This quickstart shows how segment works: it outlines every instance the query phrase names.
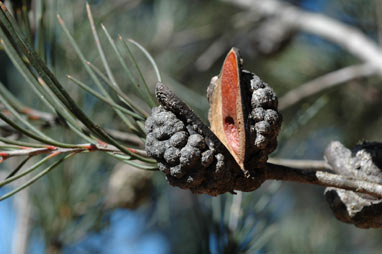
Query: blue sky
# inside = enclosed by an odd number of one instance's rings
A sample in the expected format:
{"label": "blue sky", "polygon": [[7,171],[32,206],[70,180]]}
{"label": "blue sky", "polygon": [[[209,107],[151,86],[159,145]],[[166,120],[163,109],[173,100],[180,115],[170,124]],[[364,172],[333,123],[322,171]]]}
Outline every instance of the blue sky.
{"label": "blue sky", "polygon": [[[12,239],[13,234],[16,220],[15,211],[13,208],[13,198],[10,198],[0,202],[0,254],[2,254],[11,253]],[[8,188],[1,188],[0,191],[0,196],[6,193],[7,189]]]}

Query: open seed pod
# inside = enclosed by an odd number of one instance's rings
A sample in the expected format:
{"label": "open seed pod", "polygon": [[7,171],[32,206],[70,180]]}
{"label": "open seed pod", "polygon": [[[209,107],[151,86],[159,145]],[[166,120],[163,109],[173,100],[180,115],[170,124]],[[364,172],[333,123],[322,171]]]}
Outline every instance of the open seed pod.
{"label": "open seed pod", "polygon": [[183,188],[190,189],[194,192],[216,195],[236,190],[251,191],[259,187],[264,180],[264,172],[260,169],[264,167],[268,154],[274,150],[277,144],[276,139],[281,123],[281,117],[277,110],[277,99],[272,89],[253,74],[242,70],[240,57],[237,49],[232,49],[228,54],[222,68],[221,74],[214,78],[208,89],[208,95],[210,103],[209,117],[211,125],[211,129],[207,127],[185,103],[178,98],[162,83],[156,84],[156,96],[161,106],[152,109],[152,115],[146,120],[145,127],[147,135],[145,146],[147,153],[158,161],[159,170],[165,173],[170,184]]}
{"label": "open seed pod", "polygon": [[246,178],[235,160],[226,148],[215,135],[197,116],[187,105],[178,98],[162,83],[156,84],[156,96],[161,105],[158,107],[153,108],[151,116],[146,119],[145,128],[147,133],[145,147],[147,153],[158,161],[159,170],[166,174],[167,179],[171,185],[186,189],[189,189],[195,193],[202,193],[215,196],[227,192],[233,193],[236,190],[243,190],[250,191],[256,189],[263,183],[264,179],[262,172],[260,172],[255,176]]}
{"label": "open seed pod", "polygon": [[[325,155],[326,159],[336,173],[356,179],[364,180],[370,182],[380,183],[382,180],[382,143],[368,143],[366,142],[355,147],[352,151],[348,149],[339,142],[333,142],[326,148]],[[346,223],[350,223],[361,228],[382,228],[382,216],[381,212],[382,206],[382,200],[369,195],[336,188],[326,188],[325,193],[325,197],[337,219]]]}
{"label": "open seed pod", "polygon": [[256,168],[260,168],[264,167],[270,153],[273,152],[277,145],[277,138],[281,125],[281,116],[277,110],[278,100],[272,88],[262,81],[254,74],[242,69],[242,61],[236,48],[232,48],[226,57],[220,75],[212,78],[208,91],[208,96],[210,104],[209,119],[211,125],[211,129],[218,137],[231,153],[243,171],[246,176],[253,175]]}

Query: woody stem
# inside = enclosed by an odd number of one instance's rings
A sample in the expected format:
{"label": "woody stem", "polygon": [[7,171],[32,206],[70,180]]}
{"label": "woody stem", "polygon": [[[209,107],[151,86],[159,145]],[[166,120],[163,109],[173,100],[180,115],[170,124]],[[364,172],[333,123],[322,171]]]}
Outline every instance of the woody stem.
{"label": "woody stem", "polygon": [[366,181],[358,180],[341,175],[320,171],[315,171],[302,169],[267,163],[267,167],[264,169],[264,173],[265,179],[270,180],[277,180],[298,182],[302,183],[319,185],[327,187],[334,187],[372,195],[378,197],[382,197],[382,185]]}

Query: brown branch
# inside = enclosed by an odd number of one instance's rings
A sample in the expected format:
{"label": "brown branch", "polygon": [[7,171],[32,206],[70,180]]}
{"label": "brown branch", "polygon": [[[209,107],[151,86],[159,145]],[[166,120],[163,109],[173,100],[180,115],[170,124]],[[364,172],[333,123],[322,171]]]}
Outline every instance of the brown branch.
{"label": "brown branch", "polygon": [[288,92],[279,99],[279,109],[284,110],[289,107],[312,95],[322,92],[322,91],[344,83],[351,80],[357,78],[371,75],[375,73],[377,69],[371,64],[361,64],[343,68],[326,74],[322,76],[312,80]]}
{"label": "brown branch", "polygon": [[268,180],[277,180],[298,182],[308,184],[312,184],[319,185],[327,187],[333,187],[342,189],[349,190],[356,192],[368,194],[378,197],[382,197],[382,185],[365,181],[358,180],[348,177],[331,173],[319,171],[313,171],[294,168],[268,163],[267,167],[264,171],[265,178]]}
{"label": "brown branch", "polygon": [[30,120],[40,120],[46,122],[47,125],[55,125],[55,124],[58,120],[58,116],[56,115],[41,111],[26,107],[24,108],[23,108],[21,113],[25,114]]}
{"label": "brown branch", "polygon": [[[81,145],[77,145],[72,148],[62,148],[54,146],[47,146],[43,148],[27,148],[18,150],[4,151],[0,151],[0,156],[4,160],[12,157],[25,156],[33,156],[41,154],[46,154],[69,153],[75,153],[89,151],[87,152],[98,151],[109,152],[121,154],[123,153],[117,148],[111,145],[105,144],[83,144]],[[132,152],[142,156],[147,156],[146,152],[141,150],[135,149],[130,149]]]}

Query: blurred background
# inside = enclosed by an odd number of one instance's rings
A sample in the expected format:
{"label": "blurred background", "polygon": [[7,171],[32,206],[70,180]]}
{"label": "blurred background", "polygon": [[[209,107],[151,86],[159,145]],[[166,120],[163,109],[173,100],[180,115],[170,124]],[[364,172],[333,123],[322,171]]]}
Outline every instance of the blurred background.
{"label": "blurred background", "polygon": [[[267,182],[253,193],[228,194],[217,197],[194,195],[190,192],[171,187],[161,173],[138,170],[100,153],[80,154],[17,195],[0,203],[0,253],[269,253],[375,253],[382,250],[380,230],[365,230],[336,221],[325,200],[322,187],[290,183]],[[95,0],[89,1],[97,28],[101,30],[101,23],[107,28],[112,38],[129,37],[142,44],[155,59],[164,80],[207,124],[208,103],[206,97],[206,89],[212,76],[217,75],[226,54],[232,46],[239,48],[244,62],[244,68],[255,73],[272,86],[281,100],[288,92],[326,74],[351,66],[358,66],[365,61],[334,40],[289,24],[275,12],[270,14],[255,8],[258,1],[146,0],[118,0],[110,1]],[[320,91],[282,108],[283,122],[278,149],[271,156],[277,158],[322,160],[325,148],[332,140],[338,140],[350,148],[362,140],[381,141],[382,82],[377,73],[367,71],[334,86]],[[88,60],[98,66],[102,66],[86,15],[85,1],[58,1],[54,0],[16,1],[4,0],[5,4],[13,11],[21,24],[32,27],[28,32],[33,34],[35,48],[78,103],[101,126],[124,130],[123,126],[103,103],[73,86],[66,78],[67,73],[93,85],[58,23],[55,14],[59,13]],[[376,0],[291,0],[282,2],[295,10],[322,15],[357,30],[377,47],[382,46],[382,3]],[[0,80],[15,95],[31,107],[44,111],[44,107],[26,87],[24,80],[11,63],[4,51],[0,50]],[[125,92],[134,95],[124,70],[106,42],[107,38],[100,31],[100,38],[113,73]],[[152,92],[156,80],[152,67],[137,48],[131,48]],[[49,135],[71,138],[72,132],[63,126],[43,129]],[[0,175],[2,180],[17,161],[0,164]],[[36,20],[38,24],[25,24],[27,19]],[[0,195],[11,189],[2,187]]]}

